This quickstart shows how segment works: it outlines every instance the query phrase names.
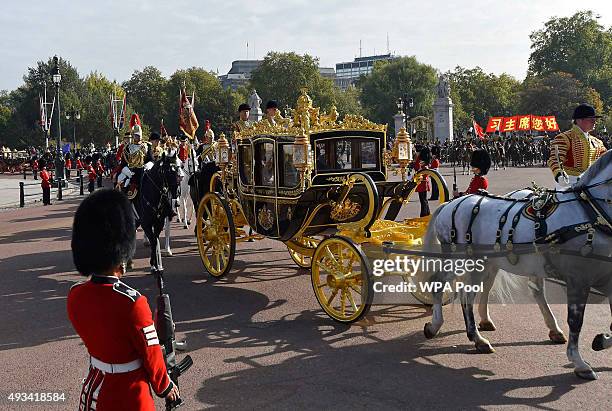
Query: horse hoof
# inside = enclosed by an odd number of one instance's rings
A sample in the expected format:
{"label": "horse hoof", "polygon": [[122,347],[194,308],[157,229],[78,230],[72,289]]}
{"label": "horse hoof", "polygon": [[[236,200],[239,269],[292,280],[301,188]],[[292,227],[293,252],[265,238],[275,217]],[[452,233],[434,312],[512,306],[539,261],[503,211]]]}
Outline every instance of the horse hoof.
{"label": "horse hoof", "polygon": [[490,354],[495,353],[495,349],[493,348],[489,342],[478,342],[474,344],[478,352],[482,354]]}
{"label": "horse hoof", "polygon": [[188,229],[188,225],[183,225],[184,230],[185,229]]}
{"label": "horse hoof", "polygon": [[549,333],[549,339],[555,344],[563,344],[567,343],[567,339],[564,334],[563,332],[551,331]]}
{"label": "horse hoof", "polygon": [[187,225],[190,225],[191,224],[191,220],[187,220]]}
{"label": "horse hoof", "polygon": [[597,380],[598,376],[593,370],[589,369],[590,370],[574,370],[575,375],[582,379],[589,380]]}
{"label": "horse hoof", "polygon": [[604,343],[606,341],[609,347],[611,343],[610,340],[612,340],[612,335],[608,334],[598,334],[594,339],[592,343],[592,349],[595,351],[601,351],[607,348],[606,347]]}
{"label": "horse hoof", "polygon": [[431,331],[432,324],[433,323],[429,322],[425,324],[424,329],[424,334],[427,339],[431,339],[435,337],[437,334],[437,332],[435,332]]}
{"label": "horse hoof", "polygon": [[165,250],[164,252],[167,256],[171,256],[173,255],[171,250]]}
{"label": "horse hoof", "polygon": [[481,321],[479,324],[479,328],[478,326],[479,331],[495,331],[496,329],[496,327],[492,321]]}

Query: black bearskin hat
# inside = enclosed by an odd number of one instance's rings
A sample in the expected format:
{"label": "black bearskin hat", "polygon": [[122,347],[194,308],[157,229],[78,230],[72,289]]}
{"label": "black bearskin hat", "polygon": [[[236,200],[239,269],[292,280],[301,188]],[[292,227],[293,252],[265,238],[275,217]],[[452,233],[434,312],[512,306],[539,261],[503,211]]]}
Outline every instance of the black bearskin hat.
{"label": "black bearskin hat", "polygon": [[278,104],[275,100],[271,100],[267,102],[266,106],[266,110],[269,109],[274,108],[278,108]]}
{"label": "black bearskin hat", "polygon": [[431,154],[437,157],[440,157],[440,147],[436,145],[433,145],[431,149]]}
{"label": "black bearskin hat", "polygon": [[92,162],[92,157],[91,155],[87,155],[84,160],[86,164],[91,164]]}
{"label": "black bearskin hat", "polygon": [[486,175],[490,169],[491,163],[491,159],[489,154],[486,150],[481,149],[475,150],[472,154],[470,165],[481,170],[481,175]]}
{"label": "black bearskin hat", "polygon": [[422,161],[426,163],[430,163],[431,161],[431,151],[429,147],[427,145],[420,149],[419,156],[420,161]]}
{"label": "black bearskin hat", "polygon": [[160,134],[154,131],[150,134],[149,141],[161,140]]}
{"label": "black bearskin hat", "polygon": [[74,264],[81,275],[102,274],[132,258],[135,250],[135,235],[136,231],[134,215],[130,202],[122,192],[111,189],[99,189],[83,200],[77,210],[74,218],[71,244]]}

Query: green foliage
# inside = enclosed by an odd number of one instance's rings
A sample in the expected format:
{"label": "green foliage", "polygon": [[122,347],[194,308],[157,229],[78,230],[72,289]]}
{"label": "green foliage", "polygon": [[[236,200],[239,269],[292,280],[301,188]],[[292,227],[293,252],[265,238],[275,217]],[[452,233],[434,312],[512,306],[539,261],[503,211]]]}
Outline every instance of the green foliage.
{"label": "green foliage", "polygon": [[464,129],[472,126],[471,121],[471,115],[481,125],[485,125],[489,116],[508,116],[516,114],[518,94],[520,87],[520,82],[507,74],[496,75],[485,73],[479,66],[472,69],[456,67],[454,71],[447,73],[451,83],[451,97],[455,105],[453,114],[456,129]]}
{"label": "green foliage", "polygon": [[253,71],[250,83],[250,89],[256,89],[264,104],[269,100],[276,100],[281,108],[286,106],[294,107],[303,87],[307,88],[310,96],[313,100],[315,106],[320,107],[324,110],[328,110],[334,102],[334,86],[332,80],[320,76],[318,60],[306,54],[302,56],[292,52],[288,53],[270,52],[264,59],[261,65]]}
{"label": "green foliage", "polygon": [[403,57],[390,61],[377,61],[370,76],[362,76],[356,84],[361,90],[361,101],[364,113],[371,120],[380,123],[392,123],[392,117],[397,111],[397,99],[405,93],[414,99],[415,106],[408,114],[412,117],[431,114],[434,100],[434,89],[437,83],[436,70],[431,66],[420,63],[414,57]]}
{"label": "green foliage", "polygon": [[520,112],[526,114],[549,115],[555,115],[561,128],[568,128],[571,124],[571,119],[573,111],[578,104],[585,102],[589,103],[594,106],[597,112],[601,112],[603,104],[599,95],[594,89],[588,87],[568,73],[558,72],[554,72],[549,74],[541,76],[532,76],[527,78],[524,83],[520,95]]}
{"label": "green foliage", "polygon": [[352,114],[361,115],[363,112],[360,101],[360,90],[351,85],[344,92],[339,88],[334,86],[332,100],[332,104],[335,105],[340,117],[343,118],[347,114]]}
{"label": "green foliage", "polygon": [[597,18],[592,11],[580,11],[569,17],[553,18],[546,22],[543,29],[535,31],[530,35],[532,52],[529,58],[529,72],[534,75],[544,75],[556,72],[563,72],[570,73],[587,86],[597,90],[608,107],[612,107],[612,27],[606,28],[598,23]]}
{"label": "green foliage", "polygon": [[[174,113],[174,111],[168,111],[167,99],[168,85],[168,81],[156,67],[148,66],[141,71],[136,70],[132,75],[130,79],[122,84],[123,87],[128,94],[128,102],[139,115],[142,122],[150,126],[154,129],[159,129],[162,118],[166,121],[169,113]],[[172,97],[176,93],[170,93]],[[178,104],[176,99],[174,104]]]}

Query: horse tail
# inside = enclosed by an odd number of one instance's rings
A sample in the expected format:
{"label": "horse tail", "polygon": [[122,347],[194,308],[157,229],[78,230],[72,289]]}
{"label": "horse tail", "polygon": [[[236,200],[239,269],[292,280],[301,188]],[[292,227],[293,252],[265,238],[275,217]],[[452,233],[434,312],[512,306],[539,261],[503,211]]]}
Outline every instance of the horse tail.
{"label": "horse tail", "polygon": [[524,279],[516,275],[500,269],[495,268],[488,274],[495,276],[495,281],[491,289],[490,295],[493,295],[497,302],[503,304],[511,304],[515,302],[513,295],[515,295],[515,291],[525,288]]}

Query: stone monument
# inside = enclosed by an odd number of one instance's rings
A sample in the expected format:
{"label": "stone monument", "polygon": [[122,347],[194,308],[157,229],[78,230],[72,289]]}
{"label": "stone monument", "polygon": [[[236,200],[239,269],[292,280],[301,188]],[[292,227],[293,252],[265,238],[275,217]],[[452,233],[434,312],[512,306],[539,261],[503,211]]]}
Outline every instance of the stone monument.
{"label": "stone monument", "polygon": [[261,120],[263,116],[263,112],[260,106],[262,101],[262,100],[258,95],[254,88],[252,93],[248,99],[248,103],[251,108],[250,113],[248,120],[252,122],[257,122]]}
{"label": "stone monument", "polygon": [[437,97],[433,106],[434,117],[433,121],[434,125],[434,138],[439,139],[441,143],[453,140],[453,104],[450,95],[450,85],[447,78],[443,75],[440,75],[437,87]]}

